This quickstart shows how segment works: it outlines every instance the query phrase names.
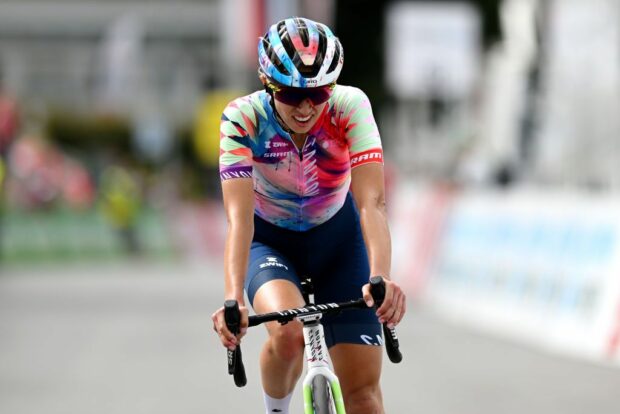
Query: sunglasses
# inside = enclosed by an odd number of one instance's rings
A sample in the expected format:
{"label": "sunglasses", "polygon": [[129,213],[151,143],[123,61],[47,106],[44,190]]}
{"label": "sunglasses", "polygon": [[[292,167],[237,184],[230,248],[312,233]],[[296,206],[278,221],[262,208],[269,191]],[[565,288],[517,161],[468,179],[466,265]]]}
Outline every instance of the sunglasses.
{"label": "sunglasses", "polygon": [[335,83],[321,87],[309,88],[299,88],[279,86],[268,82],[267,87],[273,92],[275,99],[287,105],[298,107],[304,100],[308,99],[316,106],[328,101],[332,95],[335,87]]}

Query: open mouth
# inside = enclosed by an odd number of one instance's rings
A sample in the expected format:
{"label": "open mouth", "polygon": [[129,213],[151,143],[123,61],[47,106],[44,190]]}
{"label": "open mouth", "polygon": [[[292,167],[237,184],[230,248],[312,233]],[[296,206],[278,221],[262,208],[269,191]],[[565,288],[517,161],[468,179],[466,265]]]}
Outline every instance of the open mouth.
{"label": "open mouth", "polygon": [[300,116],[293,116],[293,118],[299,123],[303,123],[301,124],[308,122],[312,117],[312,115],[311,114],[304,117]]}

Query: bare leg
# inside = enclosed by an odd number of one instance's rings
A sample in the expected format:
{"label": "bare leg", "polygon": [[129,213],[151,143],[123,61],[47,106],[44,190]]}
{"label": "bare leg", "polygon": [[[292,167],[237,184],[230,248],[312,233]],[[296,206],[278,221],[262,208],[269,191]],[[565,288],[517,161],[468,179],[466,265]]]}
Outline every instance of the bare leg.
{"label": "bare leg", "polygon": [[[294,321],[283,326],[276,322],[267,323],[267,328],[269,335],[261,353],[260,362],[263,387],[266,393],[273,398],[283,398],[292,392],[302,371],[303,341],[302,326],[300,322]],[[305,302],[298,288],[289,280],[277,279],[269,282],[260,287],[255,296],[253,307],[257,313],[265,313],[304,306]]]}
{"label": "bare leg", "polygon": [[379,382],[381,373],[382,355],[382,347],[353,344],[337,344],[330,349],[330,353],[336,374],[339,378],[346,408],[347,414],[384,414],[382,395]]}

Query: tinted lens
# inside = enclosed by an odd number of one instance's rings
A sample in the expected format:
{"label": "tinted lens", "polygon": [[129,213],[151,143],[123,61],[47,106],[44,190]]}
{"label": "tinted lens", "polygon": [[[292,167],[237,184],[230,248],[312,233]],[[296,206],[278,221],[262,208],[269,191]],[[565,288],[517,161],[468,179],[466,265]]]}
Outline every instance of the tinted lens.
{"label": "tinted lens", "polygon": [[311,88],[282,88],[274,93],[276,99],[281,102],[288,105],[297,106],[307,99],[309,99],[315,105],[319,105],[327,101],[331,96],[334,89],[330,86],[323,86],[325,87]]}

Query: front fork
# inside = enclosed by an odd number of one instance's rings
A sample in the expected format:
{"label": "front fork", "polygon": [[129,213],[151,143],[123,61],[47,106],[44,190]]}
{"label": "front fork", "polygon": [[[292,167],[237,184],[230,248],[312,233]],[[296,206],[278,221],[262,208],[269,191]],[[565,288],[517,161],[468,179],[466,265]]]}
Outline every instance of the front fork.
{"label": "front fork", "polygon": [[305,354],[308,367],[308,371],[303,382],[304,404],[304,414],[315,414],[313,404],[312,382],[316,376],[323,376],[328,381],[336,409],[336,414],[346,414],[343,397],[338,378],[331,370],[328,349],[325,342],[324,331],[323,326],[320,324],[321,314],[299,316],[298,319],[302,321],[305,347]]}

